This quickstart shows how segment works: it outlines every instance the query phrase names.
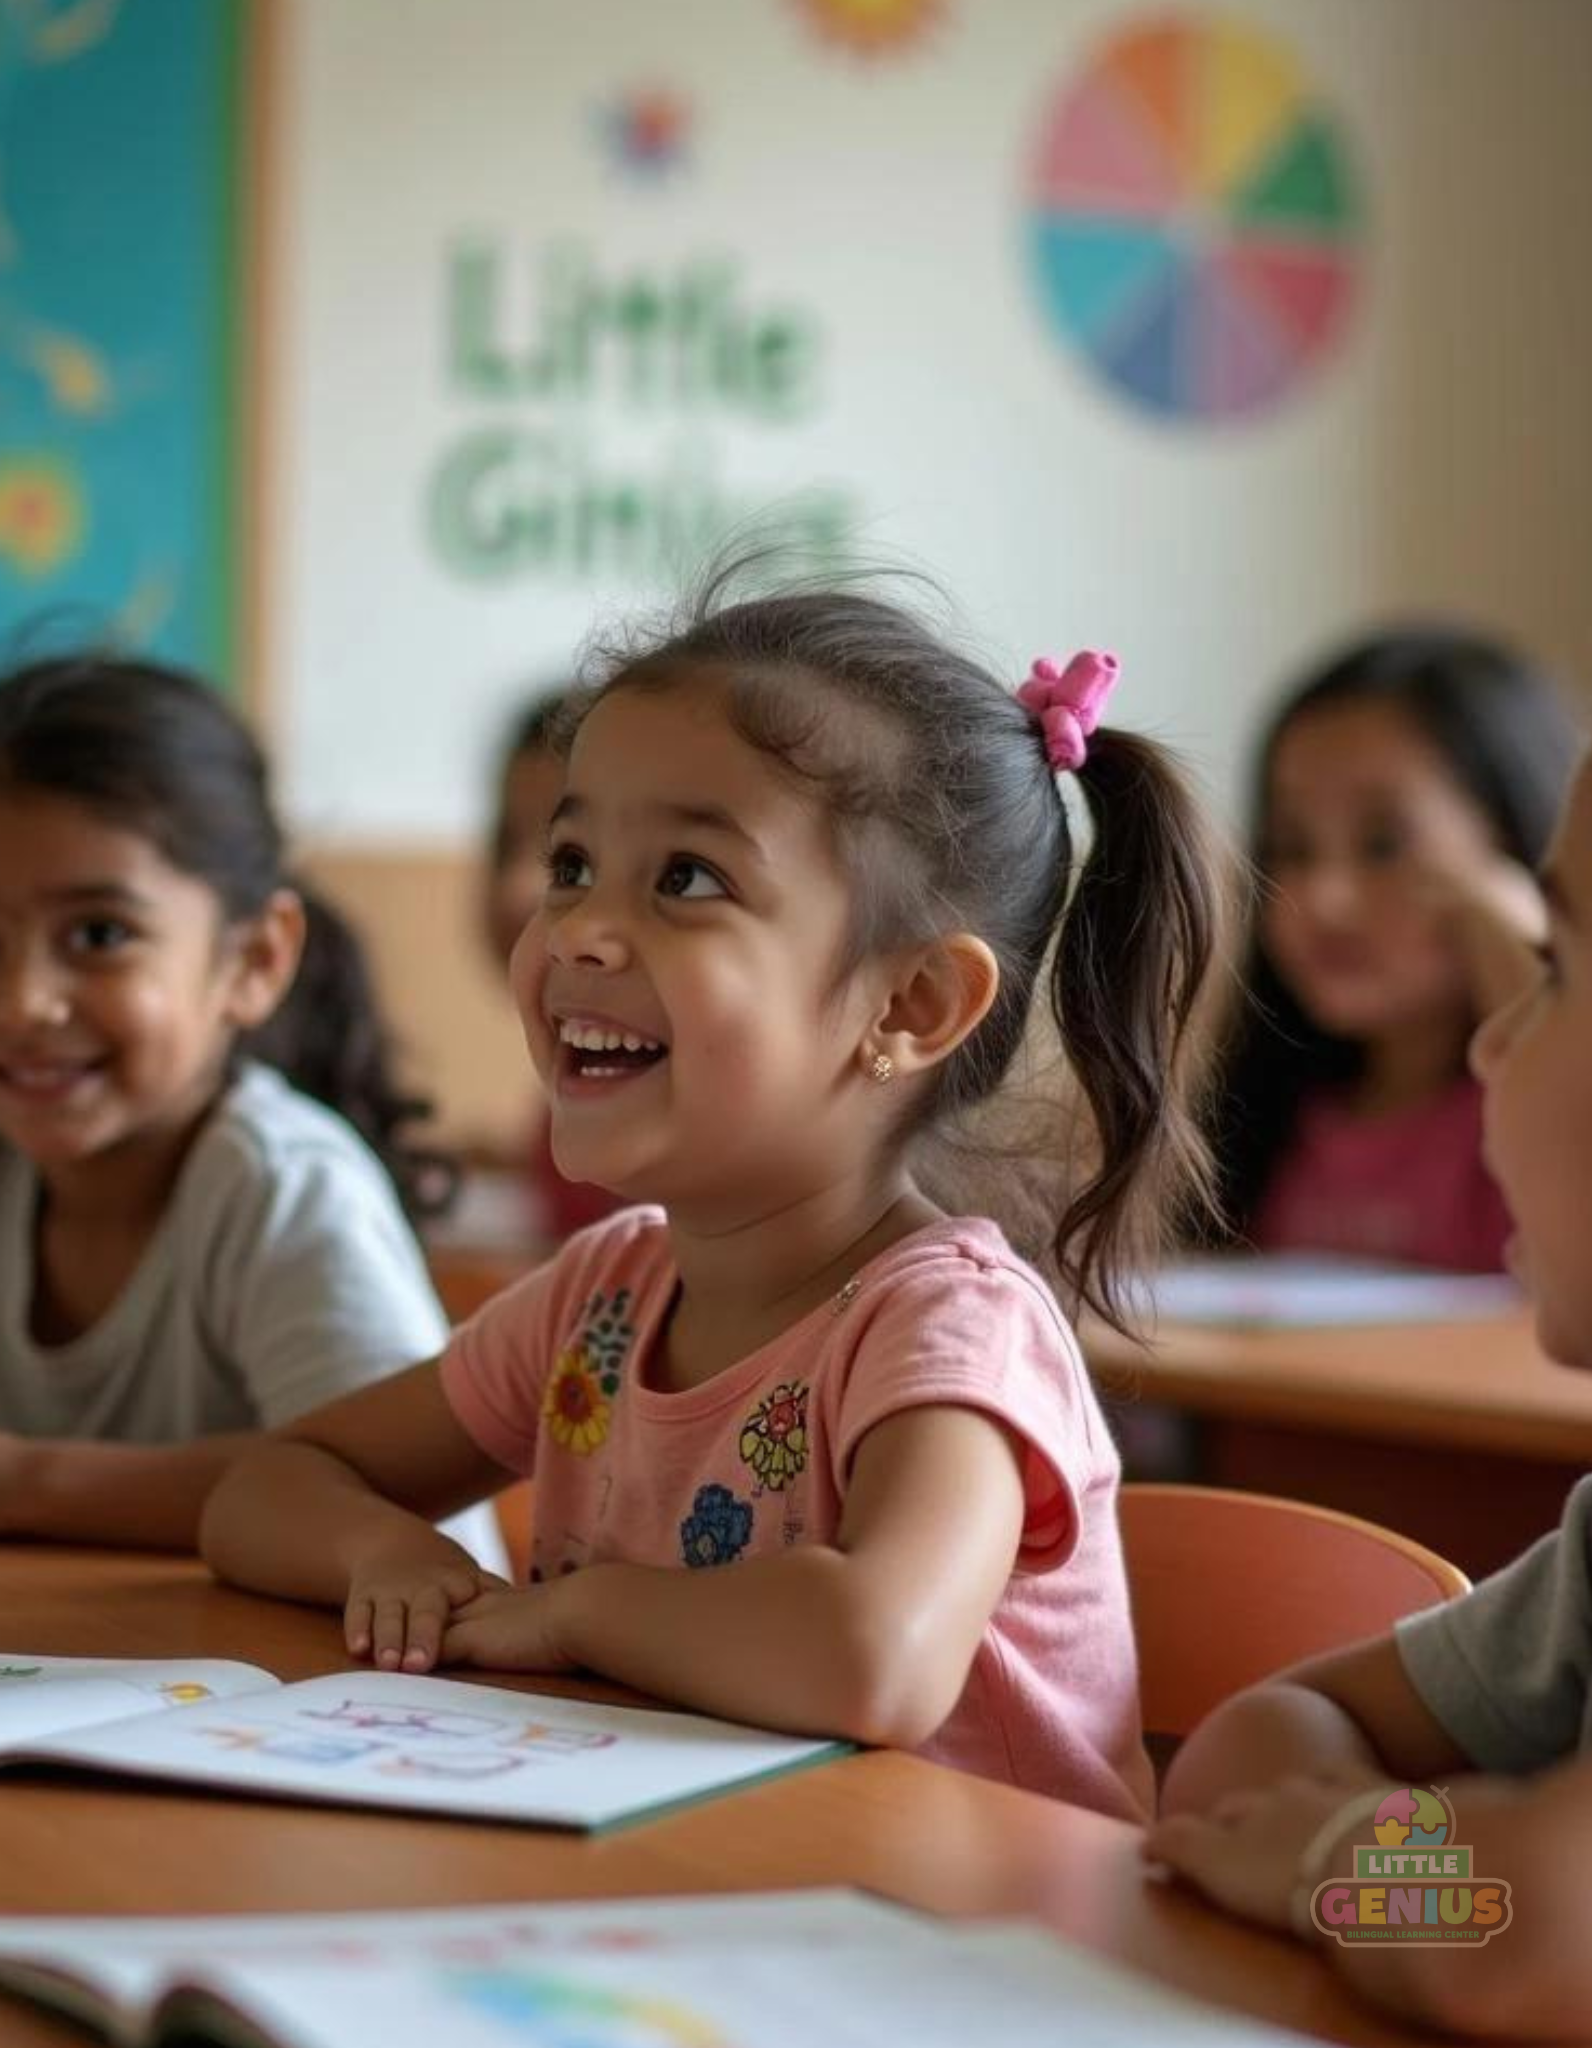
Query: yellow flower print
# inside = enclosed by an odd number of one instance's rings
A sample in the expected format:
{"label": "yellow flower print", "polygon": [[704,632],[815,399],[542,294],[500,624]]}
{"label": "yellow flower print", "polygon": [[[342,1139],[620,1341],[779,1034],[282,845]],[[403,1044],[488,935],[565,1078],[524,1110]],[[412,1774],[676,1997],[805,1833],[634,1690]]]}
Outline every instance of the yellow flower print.
{"label": "yellow flower print", "polygon": [[606,1441],[612,1421],[613,1401],[620,1391],[623,1358],[635,1333],[627,1314],[631,1299],[629,1289],[619,1289],[611,1300],[599,1290],[582,1310],[579,1332],[558,1358],[546,1385],[541,1413],[555,1441],[578,1456],[588,1456]]}
{"label": "yellow flower print", "polygon": [[761,1489],[781,1491],[804,1470],[808,1454],[806,1415],[808,1391],[804,1383],[781,1383],[760,1403],[742,1427],[739,1448],[741,1458],[755,1472]]}
{"label": "yellow flower print", "polygon": [[582,1346],[562,1352],[554,1366],[545,1391],[542,1409],[543,1418],[556,1441],[578,1456],[588,1456],[606,1440],[612,1416],[612,1404],[602,1390],[597,1370]]}
{"label": "yellow flower print", "polygon": [[84,524],[83,506],[76,481],[67,467],[44,457],[0,461],[0,559],[8,559],[22,575],[41,579],[71,558],[79,548]]}

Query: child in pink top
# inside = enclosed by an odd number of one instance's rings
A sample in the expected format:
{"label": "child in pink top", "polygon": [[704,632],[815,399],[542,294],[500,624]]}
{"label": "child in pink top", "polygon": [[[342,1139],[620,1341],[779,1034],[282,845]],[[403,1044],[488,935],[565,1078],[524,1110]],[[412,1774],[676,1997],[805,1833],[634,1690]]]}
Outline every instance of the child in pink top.
{"label": "child in pink top", "polygon": [[504,1469],[537,1472],[531,1579],[538,1583],[601,1562],[673,1562],[695,1569],[778,1555],[794,1543],[832,1543],[841,1526],[852,1456],[871,1428],[927,1403],[965,1406],[993,1418],[1019,1447],[1024,1509],[1015,1566],[979,1639],[962,1696],[925,1748],[940,1759],[1020,1784],[1066,1788],[1070,1797],[1106,1811],[1133,1813],[1144,1788],[1136,1723],[1122,1711],[1121,1680],[1135,1665],[1114,1516],[1117,1464],[1074,1341],[1050,1293],[987,1220],[931,1224],[871,1258],[818,1307],[710,1380],[679,1392],[652,1386],[637,1364],[653,1353],[680,1281],[662,1212],[638,1207],[583,1235],[566,1257],[524,1279],[459,1331],[442,1364],[442,1385],[457,1418]]}
{"label": "child in pink top", "polygon": [[[1213,902],[1196,813],[1155,746],[1097,725],[1116,665],[1103,655],[1040,663],[1017,695],[904,613],[849,590],[726,599],[721,578],[680,633],[651,651],[625,653],[581,708],[551,838],[548,893],[515,949],[513,980],[563,1170],[647,1206],[593,1227],[458,1332],[444,1358],[283,1433],[212,1497],[205,1553],[226,1576],[281,1595],[341,1604],[350,1652],[405,1671],[447,1662],[526,1670],[592,1669],[657,1697],[767,1725],[909,1747],[1119,1815],[1142,1813],[1150,1795],[1115,1501],[1118,1464],[1072,1338],[1046,1285],[987,1221],[944,1217],[913,1177],[919,1143],[994,1093],[1018,1051],[1040,978],[1097,1131],[1052,1248],[1065,1289],[1110,1315],[1159,1233],[1162,1202],[1198,1194],[1201,1156],[1182,1102],[1183,1043],[1210,954]],[[535,1579],[519,1588],[492,1581],[421,1518],[535,1471]],[[1074,777],[1092,824],[1090,859],[1076,859],[1059,776]]]}
{"label": "child in pink top", "polygon": [[1467,634],[1427,628],[1384,635],[1344,652],[1287,701],[1262,744],[1259,769],[1257,861],[1264,883],[1242,1003],[1221,1060],[1211,1133],[1233,1238],[1265,1250],[1321,1250],[1458,1270],[1500,1271],[1508,1227],[1504,1208],[1480,1154],[1480,1090],[1465,1069],[1465,1045],[1479,1018],[1529,977],[1546,918],[1530,872],[1541,860],[1576,750],[1569,715],[1550,684],[1508,651]]}
{"label": "child in pink top", "polygon": [[1309,1248],[1463,1272],[1497,1272],[1510,1227],[1506,1205],[1482,1158],[1481,1093],[1468,1076],[1426,1099],[1376,1115],[1359,1115],[1327,1094],[1307,1101],[1299,1111],[1291,1147],[1276,1170],[1256,1220],[1254,1240],[1261,1249]]}

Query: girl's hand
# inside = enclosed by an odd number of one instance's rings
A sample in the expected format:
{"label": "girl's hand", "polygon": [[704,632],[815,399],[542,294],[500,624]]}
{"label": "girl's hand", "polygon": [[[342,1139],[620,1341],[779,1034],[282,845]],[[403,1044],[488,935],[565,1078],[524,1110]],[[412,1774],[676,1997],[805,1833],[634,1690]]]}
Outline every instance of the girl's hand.
{"label": "girl's hand", "polygon": [[[1263,1926],[1290,1932],[1293,1894],[1302,1877],[1301,1860],[1325,1824],[1359,1794],[1388,1782],[1384,1777],[1348,1770],[1317,1776],[1292,1776],[1264,1789],[1233,1792],[1205,1813],[1175,1815],[1152,1826],[1141,1851],[1147,1861],[1161,1864],[1224,1909]],[[1332,1875],[1333,1855],[1321,1861],[1320,1875]]]}
{"label": "girl's hand", "polygon": [[429,1528],[418,1527],[398,1538],[390,1538],[358,1560],[352,1570],[344,1612],[345,1638],[351,1656],[368,1656],[379,1669],[423,1672],[435,1665],[449,1615],[490,1588],[504,1588],[507,1582],[478,1565],[460,1546]]}
{"label": "girl's hand", "polygon": [[567,1579],[552,1584],[487,1590],[453,1610],[442,1642],[441,1661],[504,1670],[549,1672],[575,1670],[578,1662],[561,1647],[558,1625]]}
{"label": "girl's hand", "polygon": [[1547,935],[1547,908],[1536,880],[1527,868],[1501,853],[1480,863],[1436,856],[1421,863],[1418,884],[1428,905],[1450,933],[1464,964],[1477,1010],[1484,1015],[1510,1001],[1532,983],[1538,971],[1539,950]]}

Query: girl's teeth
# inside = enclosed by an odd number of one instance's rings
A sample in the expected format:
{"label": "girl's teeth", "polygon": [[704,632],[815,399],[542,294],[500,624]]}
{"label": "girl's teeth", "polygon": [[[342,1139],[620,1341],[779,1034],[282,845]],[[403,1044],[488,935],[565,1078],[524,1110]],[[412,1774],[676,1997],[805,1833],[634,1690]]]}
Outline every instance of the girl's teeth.
{"label": "girl's teeth", "polygon": [[607,1030],[598,1027],[566,1022],[560,1028],[559,1036],[563,1042],[580,1050],[596,1052],[625,1050],[633,1053],[641,1050],[662,1051],[660,1043],[628,1031]]}

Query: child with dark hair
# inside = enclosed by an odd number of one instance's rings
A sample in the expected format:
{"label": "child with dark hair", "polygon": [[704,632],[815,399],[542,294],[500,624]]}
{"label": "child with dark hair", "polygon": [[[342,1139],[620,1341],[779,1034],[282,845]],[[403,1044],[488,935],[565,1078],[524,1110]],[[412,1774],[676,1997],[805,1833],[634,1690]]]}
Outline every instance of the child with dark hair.
{"label": "child with dark hair", "polygon": [[[770,1725],[896,1745],[1119,1815],[1141,1816],[1151,1796],[1116,1510],[1118,1459],[1057,1298],[986,1218],[936,1209],[913,1173],[918,1143],[1001,1088],[1042,983],[1095,1124],[1089,1173],[1050,1232],[1067,1295],[1116,1316],[1125,1280],[1157,1244],[1168,1207],[1201,1189],[1204,1157],[1182,1100],[1188,1022],[1207,967],[1215,908],[1196,811],[1156,746],[1098,723],[1116,674],[1110,656],[1040,663],[1017,694],[905,612],[853,591],[796,591],[733,602],[719,578],[678,633],[619,655],[574,711],[567,775],[552,825],[548,894],[515,947],[513,981],[563,1169],[640,1204],[583,1233],[460,1330],[443,1358],[293,1425],[230,1472],[206,1513],[204,1552],[225,1576],[279,1595],[341,1605],[350,1652],[410,1671],[442,1661],[541,1671],[583,1666],[678,1703]],[[535,1468],[532,1584],[493,1590],[421,1519]],[[1076,854],[1061,778],[1077,786],[1093,827],[1088,859]]]}
{"label": "child with dark hair", "polygon": [[220,696],[194,679],[148,662],[88,657],[35,663],[0,680],[0,1531],[96,1541],[191,1547],[205,1493],[251,1434],[388,1373],[439,1343],[447,1330],[407,1218],[447,1189],[446,1164],[406,1143],[404,1129],[426,1109],[393,1087],[383,1033],[357,943],[329,908],[289,881],[260,750]]}
{"label": "child with dark hair", "polygon": [[[1592,1895],[1585,1880],[1592,1827],[1592,1475],[1572,1487],[1558,1529],[1465,1596],[1404,1618],[1393,1631],[1298,1665],[1220,1704],[1180,1750],[1166,1781],[1165,1816],[1145,1850],[1214,1901],[1245,1918],[1318,1944],[1339,1976],[1375,2005],[1451,2035],[1510,2042],[1585,2039],[1592,2031]],[[1586,1219],[1592,1211],[1592,763],[1581,764],[1542,879],[1549,920],[1531,981],[1480,1026],[1469,1054],[1485,1100],[1485,1148],[1513,1216],[1509,1263],[1529,1289],[1543,1351],[1569,1369],[1592,1370],[1592,1272]],[[1355,1843],[1413,1850],[1433,1836],[1388,1818],[1398,1791],[1434,1785],[1451,1801],[1455,1837],[1469,1847],[1439,1875],[1430,1859],[1395,1854],[1381,1862],[1389,1882],[1357,1883]],[[1412,1938],[1457,1909],[1463,1947]],[[1331,1940],[1332,1923],[1355,1931]],[[1455,1885],[1455,1867],[1476,1875]]]}
{"label": "child with dark hair", "polygon": [[1505,649],[1463,633],[1424,628],[1383,635],[1343,652],[1286,701],[1261,743],[1256,785],[1256,859],[1264,884],[1239,1007],[1220,1061],[1211,1134],[1231,1236],[1265,1251],[1320,1250],[1457,1270],[1499,1270],[1508,1224],[1502,1201],[1480,1154],[1480,1089],[1465,1067],[1465,1045],[1479,1018],[1527,977],[1545,916],[1530,873],[1541,860],[1576,751],[1566,707],[1544,677]]}
{"label": "child with dark hair", "polygon": [[[563,787],[564,764],[557,742],[559,719],[567,713],[568,692],[555,689],[536,698],[512,724],[500,757],[483,905],[483,923],[490,950],[506,974],[517,939],[539,905],[546,888],[549,825]],[[530,1227],[555,1242],[612,1213],[618,1204],[605,1189],[567,1179],[553,1157],[548,1121],[544,1117],[514,1165],[522,1163],[530,1206]],[[494,1151],[494,1164],[500,1164],[502,1155]]]}

